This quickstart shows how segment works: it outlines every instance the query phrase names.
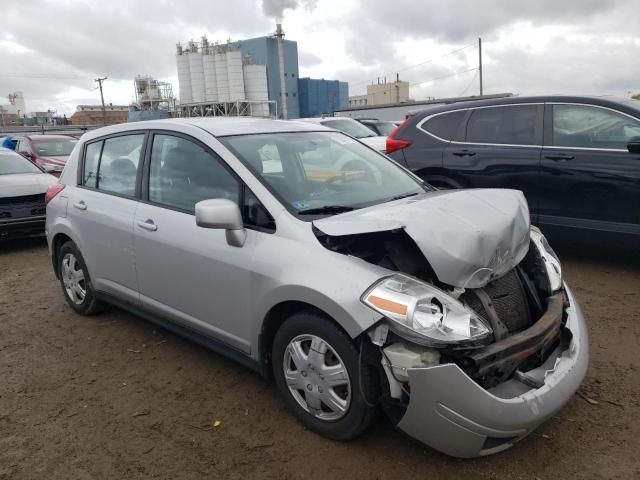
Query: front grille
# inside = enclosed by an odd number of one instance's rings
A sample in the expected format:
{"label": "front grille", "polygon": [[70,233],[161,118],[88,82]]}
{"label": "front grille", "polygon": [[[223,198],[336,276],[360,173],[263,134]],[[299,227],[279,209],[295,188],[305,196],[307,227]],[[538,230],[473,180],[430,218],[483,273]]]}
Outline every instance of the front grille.
{"label": "front grille", "polygon": [[26,218],[45,215],[46,211],[44,198],[45,194],[33,194],[35,195],[30,195],[14,197],[0,198],[0,220],[5,219],[15,219]]}
{"label": "front grille", "polygon": [[[529,327],[532,322],[531,314],[527,299],[527,295],[515,269],[502,277],[488,284],[482,288],[489,303],[484,305],[475,289],[470,289],[462,295],[461,300],[476,312],[487,320],[491,321],[493,311],[501,323],[511,334]],[[491,313],[486,310],[493,309]]]}

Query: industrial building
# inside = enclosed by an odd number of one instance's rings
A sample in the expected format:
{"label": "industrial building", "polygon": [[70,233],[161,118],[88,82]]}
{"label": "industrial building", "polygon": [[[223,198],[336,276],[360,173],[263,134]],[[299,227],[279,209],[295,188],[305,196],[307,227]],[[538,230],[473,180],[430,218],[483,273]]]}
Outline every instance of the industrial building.
{"label": "industrial building", "polygon": [[7,104],[0,105],[0,126],[9,126],[22,125],[22,119],[27,113],[23,93],[21,92],[14,92],[7,95],[9,103]]}
{"label": "industrial building", "polygon": [[109,125],[127,122],[129,107],[125,105],[121,105],[106,104],[103,118],[103,109],[102,105],[78,105],[75,113],[70,118],[71,123],[75,125],[100,125],[104,124]]}
{"label": "industrial building", "polygon": [[175,109],[176,105],[176,100],[173,94],[173,89],[171,83],[158,80],[148,75],[137,75],[134,80],[135,101],[130,107],[128,114],[128,122],[168,118]]}
{"label": "industrial building", "polygon": [[192,41],[188,42],[185,49],[178,43],[176,56],[180,97],[178,114],[182,116],[209,116],[232,115],[276,116],[277,108],[269,99],[267,88],[267,73],[265,65],[255,64],[250,56],[243,57],[242,50],[232,43],[221,45],[217,43],[210,44],[205,36],[199,44]]}
{"label": "industrial building", "polygon": [[298,82],[298,91],[300,114],[301,117],[313,117],[321,115],[332,115],[334,111],[346,107],[348,103],[348,86],[347,82],[332,80],[301,78]]}
{"label": "industrial building", "polygon": [[285,39],[281,24],[277,24],[275,33],[271,36],[260,37],[222,44],[209,42],[204,36],[199,44],[190,40],[184,47],[178,43],[176,58],[178,73],[180,103],[177,107],[177,114],[185,116],[236,115],[267,116],[281,118],[295,118],[331,114],[338,108],[346,108],[348,103],[348,85],[344,82],[306,78],[299,79],[298,53],[297,42]]}
{"label": "industrial building", "polygon": [[376,84],[367,85],[367,93],[363,95],[350,96],[348,102],[348,107],[358,107],[374,105],[385,105],[403,103],[409,101],[409,83],[405,81],[401,81],[397,75],[395,82],[387,83],[386,78],[382,79],[379,78]]}

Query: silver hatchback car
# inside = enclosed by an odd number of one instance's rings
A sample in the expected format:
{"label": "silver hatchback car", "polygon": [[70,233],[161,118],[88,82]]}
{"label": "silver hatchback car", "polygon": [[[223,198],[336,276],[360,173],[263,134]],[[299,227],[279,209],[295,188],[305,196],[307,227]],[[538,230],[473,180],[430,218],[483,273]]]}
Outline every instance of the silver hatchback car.
{"label": "silver hatchback car", "polygon": [[47,193],[47,235],[53,266],[69,305],[81,315],[95,314],[110,302],[199,342],[274,379],[289,409],[307,428],[332,439],[349,440],[367,429],[380,408],[398,428],[416,439],[452,456],[472,457],[494,453],[512,446],[560,409],[579,387],[588,365],[587,328],[576,300],[562,279],[560,263],[540,231],[530,225],[528,208],[521,192],[510,190],[437,191],[390,159],[345,134],[315,124],[247,118],[192,118],[117,125],[86,133],[75,148],[60,179]]}

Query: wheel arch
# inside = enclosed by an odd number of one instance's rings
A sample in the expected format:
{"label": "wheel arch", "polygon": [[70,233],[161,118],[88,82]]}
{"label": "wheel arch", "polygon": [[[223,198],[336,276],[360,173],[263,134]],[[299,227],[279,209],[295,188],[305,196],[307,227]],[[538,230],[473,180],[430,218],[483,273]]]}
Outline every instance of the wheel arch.
{"label": "wheel arch", "polygon": [[71,237],[64,232],[59,232],[54,235],[51,242],[51,258],[53,266],[54,271],[56,278],[59,278],[58,258],[58,254],[63,244],[69,241],[73,241]]}
{"label": "wheel arch", "polygon": [[346,334],[349,338],[353,338],[337,320],[331,315],[322,309],[316,306],[306,302],[297,300],[287,300],[279,303],[270,308],[263,320],[261,332],[259,336],[259,359],[261,367],[261,372],[264,377],[270,380],[272,379],[271,358],[271,352],[275,335],[284,322],[293,315],[300,312],[312,312],[323,316]]}
{"label": "wheel arch", "polygon": [[469,188],[465,181],[458,175],[454,172],[450,170],[442,168],[426,168],[413,172],[425,181],[436,186],[445,186],[456,189]]}

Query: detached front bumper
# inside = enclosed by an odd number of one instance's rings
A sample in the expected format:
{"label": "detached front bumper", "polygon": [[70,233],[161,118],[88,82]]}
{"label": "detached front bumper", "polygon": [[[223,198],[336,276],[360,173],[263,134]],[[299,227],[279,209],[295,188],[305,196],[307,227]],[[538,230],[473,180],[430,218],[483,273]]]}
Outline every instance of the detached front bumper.
{"label": "detached front bumper", "polygon": [[555,350],[546,362],[525,375],[544,379],[541,388],[535,388],[514,378],[490,390],[483,389],[455,364],[447,364],[426,368],[407,369],[411,393],[409,404],[405,413],[398,424],[399,428],[412,437],[444,453],[457,457],[470,458],[499,452],[508,448],[530,433],[539,425],[557,412],[572,397],[585,376],[588,365],[588,335],[584,317],[572,293],[565,284],[568,300],[566,328],[570,330],[572,337],[569,347],[565,351]]}

